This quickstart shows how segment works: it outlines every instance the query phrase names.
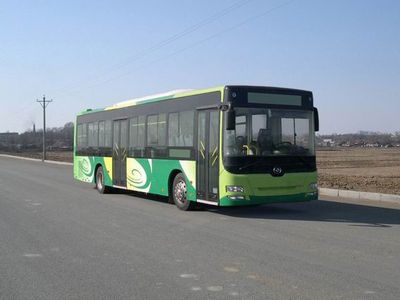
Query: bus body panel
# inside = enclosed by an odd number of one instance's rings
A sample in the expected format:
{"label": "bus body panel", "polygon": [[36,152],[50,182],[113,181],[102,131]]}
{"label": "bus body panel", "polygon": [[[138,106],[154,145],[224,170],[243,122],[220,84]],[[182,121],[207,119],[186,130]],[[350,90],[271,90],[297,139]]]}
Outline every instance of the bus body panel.
{"label": "bus body panel", "polygon": [[[168,196],[169,190],[169,181],[170,175],[174,172],[182,172],[187,182],[187,196],[189,201],[196,201],[196,162],[187,160],[155,159],[137,158],[127,158],[127,186],[122,188],[134,191]],[[95,172],[98,165],[103,167],[105,183],[106,186],[113,187],[112,174],[112,157],[74,156],[74,178],[80,181],[91,183],[95,183]]]}
{"label": "bus body panel", "polygon": [[74,166],[73,170],[75,179],[85,182],[94,183],[95,181],[95,176],[96,166],[100,165],[103,167],[104,177],[104,184],[108,186],[112,186],[112,157],[105,157],[83,156],[78,156],[74,155]]}
{"label": "bus body panel", "polygon": [[[218,197],[217,206],[235,206],[285,202],[297,202],[314,200],[318,199],[318,192],[309,185],[317,183],[317,171],[285,173],[282,177],[275,177],[268,173],[258,174],[236,174],[228,172],[224,167],[222,155],[219,155]],[[121,186],[128,190],[168,196],[170,187],[170,175],[181,171],[186,179],[187,189],[187,197],[189,201],[206,200],[204,199],[197,199],[196,182],[197,169],[195,160],[184,160],[169,158],[135,158],[127,156],[126,161],[126,186]],[[104,185],[113,187],[113,157],[86,156],[83,152],[80,156],[76,146],[77,134],[75,125],[74,150],[74,178],[84,182],[94,183],[96,168],[99,164],[103,167],[104,175]],[[108,114],[112,112],[111,121],[117,116],[117,110],[124,109],[130,113],[132,109],[140,108],[143,104],[150,106],[160,100],[184,100],[175,103],[179,106],[185,103],[185,97],[197,96],[206,93],[219,92],[221,102],[226,102],[226,95],[230,88],[224,86],[218,88],[181,93],[177,95],[136,102],[135,104],[123,103],[98,110],[80,112],[79,117],[82,122],[91,122],[92,113]],[[224,114],[220,110],[219,117],[219,147],[218,152],[222,154],[223,150]],[[225,188],[229,185],[244,187],[244,193],[228,192]],[[194,141],[194,150],[198,151],[196,144],[196,135]],[[168,115],[171,111],[167,110],[162,112]],[[218,109],[217,105],[209,109]],[[126,114],[125,118],[130,118],[130,114]],[[243,199],[235,198],[242,195]],[[196,112],[197,107],[191,107]]]}
{"label": "bus body panel", "polygon": [[169,190],[169,183],[170,175],[174,172],[181,172],[185,177],[187,185],[187,194],[188,200],[195,201],[196,199],[196,193],[195,189],[196,183],[196,161],[164,159],[127,158],[127,189],[135,191],[168,196]]}
{"label": "bus body panel", "polygon": [[[233,174],[223,170],[220,174],[220,206],[247,205],[278,202],[290,202],[316,200],[318,196],[317,192],[310,187],[310,184],[317,182],[317,172],[287,173],[280,177],[275,177],[269,174]],[[225,186],[238,186],[244,189],[243,193],[235,192],[228,192]],[[236,197],[244,197],[242,199]]]}

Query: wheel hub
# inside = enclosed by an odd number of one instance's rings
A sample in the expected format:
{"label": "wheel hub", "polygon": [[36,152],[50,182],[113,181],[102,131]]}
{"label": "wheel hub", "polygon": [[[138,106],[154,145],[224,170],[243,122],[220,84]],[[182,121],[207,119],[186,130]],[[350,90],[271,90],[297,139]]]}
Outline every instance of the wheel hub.
{"label": "wheel hub", "polygon": [[186,201],[186,195],[187,191],[186,189],[186,185],[184,181],[180,181],[176,184],[174,193],[175,199],[181,203],[185,203]]}
{"label": "wheel hub", "polygon": [[99,191],[100,190],[102,189],[103,185],[102,180],[103,182],[102,174],[100,174],[102,173],[98,174],[97,179],[97,183]]}

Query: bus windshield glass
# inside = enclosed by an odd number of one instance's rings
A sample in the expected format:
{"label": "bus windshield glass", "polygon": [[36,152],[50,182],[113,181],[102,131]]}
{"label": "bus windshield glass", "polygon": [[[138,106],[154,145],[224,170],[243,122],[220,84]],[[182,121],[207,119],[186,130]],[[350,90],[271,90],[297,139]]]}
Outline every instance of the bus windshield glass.
{"label": "bus windshield glass", "polygon": [[313,112],[306,110],[282,109],[250,108],[248,107],[235,107],[236,117],[235,130],[224,130],[224,157],[245,157],[256,156],[260,157],[293,156],[315,156],[314,143],[314,129]]}

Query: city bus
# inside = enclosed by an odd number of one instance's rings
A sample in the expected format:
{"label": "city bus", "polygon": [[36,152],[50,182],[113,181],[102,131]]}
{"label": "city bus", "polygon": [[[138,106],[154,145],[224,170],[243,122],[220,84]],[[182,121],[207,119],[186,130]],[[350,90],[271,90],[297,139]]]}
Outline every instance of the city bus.
{"label": "city bus", "polygon": [[165,196],[181,210],[191,210],[198,203],[219,206],[239,206],[283,202],[296,202],[314,200],[318,198],[315,146],[315,133],[319,128],[318,111],[314,106],[312,92],[304,90],[261,86],[228,85],[208,89],[174,91],[126,101],[101,109],[88,109],[77,114],[74,138],[74,179],[94,184],[100,193],[110,192],[115,188]]}

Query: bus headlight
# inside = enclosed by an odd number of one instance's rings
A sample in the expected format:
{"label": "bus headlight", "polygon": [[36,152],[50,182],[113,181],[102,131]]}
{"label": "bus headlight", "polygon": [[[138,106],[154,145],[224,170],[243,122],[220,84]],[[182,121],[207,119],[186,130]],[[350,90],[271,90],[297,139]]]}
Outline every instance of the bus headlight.
{"label": "bus headlight", "polygon": [[318,190],[318,184],[316,183],[313,183],[309,184],[309,187],[310,189],[315,191]]}
{"label": "bus headlight", "polygon": [[243,196],[229,196],[227,197],[231,200],[243,200],[246,198]]}
{"label": "bus headlight", "polygon": [[226,191],[229,192],[237,192],[242,193],[244,192],[244,188],[241,186],[226,186]]}

